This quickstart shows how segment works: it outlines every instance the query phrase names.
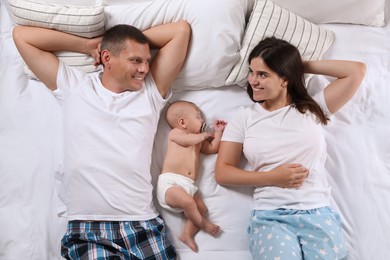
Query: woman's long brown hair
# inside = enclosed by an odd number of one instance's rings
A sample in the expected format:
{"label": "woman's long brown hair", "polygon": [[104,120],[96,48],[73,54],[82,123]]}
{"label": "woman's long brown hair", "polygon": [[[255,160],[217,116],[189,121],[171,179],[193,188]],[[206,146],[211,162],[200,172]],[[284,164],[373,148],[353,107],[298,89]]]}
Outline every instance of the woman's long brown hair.
{"label": "woman's long brown hair", "polygon": [[[314,114],[319,121],[320,122],[325,125],[328,123],[329,119],[322,110],[320,106],[316,102],[308,93],[304,83],[304,70],[301,56],[298,49],[293,45],[283,40],[272,37],[268,37],[259,42],[251,52],[248,59],[249,64],[253,58],[261,58],[267,66],[281,77],[286,78],[288,82],[287,91],[289,98],[298,111],[302,113],[309,111]],[[255,102],[263,102],[253,100],[253,91],[248,82],[247,89],[249,97]]]}

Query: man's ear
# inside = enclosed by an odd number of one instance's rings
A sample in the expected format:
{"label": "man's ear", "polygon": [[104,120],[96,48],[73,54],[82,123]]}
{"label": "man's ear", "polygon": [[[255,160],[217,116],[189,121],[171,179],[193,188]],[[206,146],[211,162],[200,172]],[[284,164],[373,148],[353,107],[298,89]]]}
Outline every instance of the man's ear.
{"label": "man's ear", "polygon": [[104,49],[101,53],[101,61],[104,66],[105,67],[110,68],[110,63],[111,53],[109,51],[105,50]]}

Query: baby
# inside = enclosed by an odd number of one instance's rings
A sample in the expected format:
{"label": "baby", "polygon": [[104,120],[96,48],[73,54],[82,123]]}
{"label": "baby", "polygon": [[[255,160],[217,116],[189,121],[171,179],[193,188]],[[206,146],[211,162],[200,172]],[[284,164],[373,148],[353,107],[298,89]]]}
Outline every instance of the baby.
{"label": "baby", "polygon": [[168,135],[168,139],[166,155],[163,166],[162,173],[158,178],[157,191],[157,199],[162,207],[173,212],[183,212],[187,219],[183,230],[179,238],[184,243],[195,252],[199,251],[194,239],[195,234],[201,229],[214,237],[220,232],[220,227],[205,218],[207,208],[200,195],[197,188],[194,184],[198,174],[200,161],[200,153],[209,154],[217,153],[222,134],[227,122],[220,120],[214,120],[213,125],[214,133],[204,132],[205,125],[199,109],[195,104],[185,101],[178,101],[173,103],[168,107],[166,117],[168,123],[172,129]]}

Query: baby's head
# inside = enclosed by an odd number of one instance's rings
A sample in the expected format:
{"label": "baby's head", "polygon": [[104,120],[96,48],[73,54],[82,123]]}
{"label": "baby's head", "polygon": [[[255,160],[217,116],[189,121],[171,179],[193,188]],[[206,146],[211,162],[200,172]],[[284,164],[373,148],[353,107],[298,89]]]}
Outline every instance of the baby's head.
{"label": "baby's head", "polygon": [[201,132],[201,129],[204,122],[200,110],[194,103],[186,101],[176,101],[169,106],[166,113],[166,120],[171,128],[179,128],[187,131],[193,133],[197,133]]}

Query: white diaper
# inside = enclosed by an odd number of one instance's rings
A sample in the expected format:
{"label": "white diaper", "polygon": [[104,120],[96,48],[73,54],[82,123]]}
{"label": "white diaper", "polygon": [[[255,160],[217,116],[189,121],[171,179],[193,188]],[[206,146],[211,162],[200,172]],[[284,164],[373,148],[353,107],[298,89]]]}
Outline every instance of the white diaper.
{"label": "white diaper", "polygon": [[165,196],[167,189],[171,187],[180,187],[186,191],[192,198],[197,191],[199,189],[194,185],[194,181],[191,179],[182,175],[168,172],[169,173],[164,173],[160,174],[158,179],[157,186],[157,199],[162,208],[164,208],[176,213],[179,213],[183,211],[182,209],[174,208],[171,207],[166,203]]}

